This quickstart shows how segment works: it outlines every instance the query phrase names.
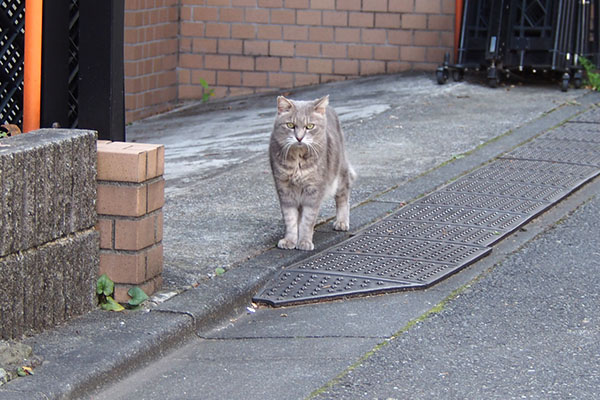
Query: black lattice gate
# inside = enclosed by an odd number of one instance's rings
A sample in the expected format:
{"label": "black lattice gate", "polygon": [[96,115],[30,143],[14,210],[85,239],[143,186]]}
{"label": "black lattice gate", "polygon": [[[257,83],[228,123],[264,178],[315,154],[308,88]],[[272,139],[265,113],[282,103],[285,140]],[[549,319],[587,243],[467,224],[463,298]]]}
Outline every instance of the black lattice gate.
{"label": "black lattice gate", "polygon": [[0,122],[21,125],[22,123],[23,111],[22,106],[23,102],[24,56],[24,32],[25,16],[24,12],[25,0],[5,0],[0,3],[0,118]]}

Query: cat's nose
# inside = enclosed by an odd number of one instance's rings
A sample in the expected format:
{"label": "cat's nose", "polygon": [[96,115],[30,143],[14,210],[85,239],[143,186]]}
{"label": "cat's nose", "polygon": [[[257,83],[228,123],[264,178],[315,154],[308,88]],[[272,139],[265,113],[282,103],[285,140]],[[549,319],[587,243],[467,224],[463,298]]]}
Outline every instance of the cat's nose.
{"label": "cat's nose", "polygon": [[303,137],[296,136],[296,138],[298,142],[302,142]]}

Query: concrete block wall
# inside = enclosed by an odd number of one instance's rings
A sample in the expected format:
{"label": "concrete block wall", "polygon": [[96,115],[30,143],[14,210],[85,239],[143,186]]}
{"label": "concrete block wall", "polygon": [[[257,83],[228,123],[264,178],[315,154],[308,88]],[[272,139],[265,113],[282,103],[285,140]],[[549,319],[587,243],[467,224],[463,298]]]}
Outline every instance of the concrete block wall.
{"label": "concrete block wall", "polygon": [[140,286],[149,296],[162,287],[163,252],[162,239],[163,231],[164,177],[164,146],[160,145],[102,141],[98,141],[98,196],[97,207],[98,217],[97,228],[100,233],[100,274],[106,273],[115,283],[115,301],[126,302],[130,299],[126,292],[133,286]]}
{"label": "concrete block wall", "polygon": [[47,129],[0,140],[0,321],[0,337],[7,339],[54,326],[76,315],[81,314],[95,307],[95,286],[98,270],[98,234],[94,228],[96,216],[96,135],[94,131]]}
{"label": "concrete block wall", "polygon": [[128,122],[138,119],[182,100],[200,99],[206,90],[200,83],[201,78],[210,85],[217,97],[233,96],[286,89],[367,75],[393,73],[411,70],[432,70],[441,63],[445,52],[452,53],[454,38],[454,14],[455,0],[155,0],[126,0],[125,54],[126,58],[126,105]]}

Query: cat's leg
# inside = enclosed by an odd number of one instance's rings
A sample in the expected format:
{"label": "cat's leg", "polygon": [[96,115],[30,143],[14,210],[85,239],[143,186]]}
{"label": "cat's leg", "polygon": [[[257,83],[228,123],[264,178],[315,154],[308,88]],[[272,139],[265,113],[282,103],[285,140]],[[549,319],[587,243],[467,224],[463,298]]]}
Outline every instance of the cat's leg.
{"label": "cat's leg", "polygon": [[302,208],[298,230],[299,240],[296,248],[300,250],[305,250],[309,251],[314,249],[313,238],[314,228],[319,212],[320,206],[320,202],[310,202],[312,203],[302,205]]}
{"label": "cat's leg", "polygon": [[299,210],[297,205],[286,205],[282,202],[281,206],[286,232],[284,237],[279,241],[277,246],[282,249],[292,249],[296,248],[297,243],[298,239],[298,228]]}
{"label": "cat's leg", "polygon": [[347,170],[341,177],[335,196],[336,208],[336,218],[333,224],[334,230],[343,231],[349,231],[349,199],[351,180],[351,171]]}

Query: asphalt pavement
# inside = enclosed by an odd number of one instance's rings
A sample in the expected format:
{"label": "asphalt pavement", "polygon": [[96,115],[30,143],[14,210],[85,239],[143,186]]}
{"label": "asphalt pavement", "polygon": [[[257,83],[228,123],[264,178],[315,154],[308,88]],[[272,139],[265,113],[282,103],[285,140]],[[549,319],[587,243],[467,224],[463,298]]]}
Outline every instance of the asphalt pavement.
{"label": "asphalt pavement", "polygon": [[[561,339],[566,352],[578,344],[576,338],[597,340],[599,321],[578,309],[582,292],[589,310],[599,306],[592,279],[576,269],[560,270],[560,264],[570,264],[576,258],[548,237],[560,234],[574,241],[581,231],[556,222],[582,218],[593,232],[597,184],[590,183],[502,243],[489,256],[430,289],[281,309],[255,308],[249,300],[278,270],[313,253],[277,250],[274,246],[284,230],[268,166],[267,143],[275,112],[275,94],[203,104],[191,104],[169,113],[128,126],[128,141],[166,144],[166,202],[164,210],[165,290],[146,311],[119,313],[95,311],[54,330],[25,339],[45,361],[33,375],[0,387],[0,398],[233,398],[304,398],[312,393],[325,398],[408,398],[426,398],[429,393],[449,393],[448,398],[479,398],[480,393],[518,394],[508,391],[509,384],[468,392],[482,380],[503,376],[501,358],[519,354],[519,344],[528,351],[506,373],[507,380],[514,375],[526,379],[525,357],[542,354],[542,347],[527,347],[527,331],[544,343],[544,329],[548,330],[548,359],[529,368],[539,372],[562,357],[562,353],[551,349]],[[350,159],[359,176],[352,193],[351,233],[333,232],[328,222],[335,212],[331,203],[323,208],[315,239],[316,253],[338,242],[387,214],[595,105],[600,96],[584,90],[559,91],[557,85],[509,85],[493,90],[477,82],[451,82],[440,87],[429,74],[374,77],[317,86],[287,93],[290,98],[313,99],[328,93],[345,129]],[[538,387],[564,384],[577,395],[593,393],[586,388],[598,378],[598,349],[592,344],[581,349],[581,357],[590,356],[588,377],[583,375],[583,362],[573,363],[573,375],[560,375],[556,370],[532,376],[540,381],[524,394],[545,399]],[[589,264],[581,270],[597,269],[597,247],[589,232],[580,230],[590,238],[578,238],[578,254]],[[551,279],[522,268],[525,263],[534,271],[544,271],[541,261],[547,245],[554,244],[554,269],[547,271]],[[536,285],[541,298],[535,313],[523,308],[536,302],[527,293]],[[577,290],[559,290],[570,278],[574,284],[585,281]],[[450,366],[480,371],[469,379]],[[514,305],[502,303],[506,291],[513,290]],[[576,392],[571,377],[578,375],[582,384]],[[563,327],[577,331],[577,317],[583,329],[571,335]],[[465,391],[443,385],[459,385],[464,379]],[[430,374],[414,379],[425,366]],[[406,353],[396,353],[402,341]],[[568,310],[578,311],[566,320]]]}

